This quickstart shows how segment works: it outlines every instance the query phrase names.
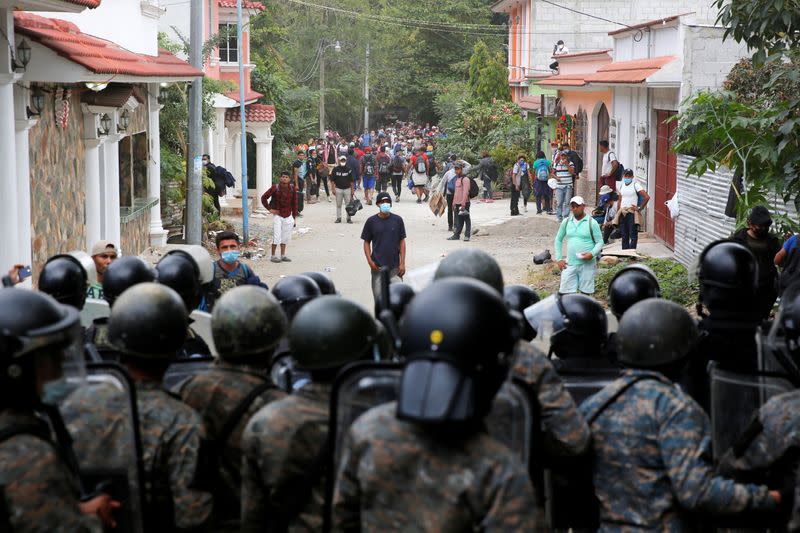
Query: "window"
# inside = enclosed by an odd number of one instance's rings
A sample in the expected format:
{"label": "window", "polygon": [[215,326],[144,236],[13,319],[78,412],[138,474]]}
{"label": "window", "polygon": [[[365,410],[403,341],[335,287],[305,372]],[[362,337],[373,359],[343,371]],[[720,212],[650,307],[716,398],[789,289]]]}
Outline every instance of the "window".
{"label": "window", "polygon": [[119,141],[119,169],[120,191],[120,206],[124,208],[134,208],[136,200],[147,198],[147,171],[148,159],[147,136],[146,131],[136,134],[127,136]]}
{"label": "window", "polygon": [[223,23],[219,25],[219,41],[220,39],[219,52],[220,62],[228,62],[233,63],[238,62],[237,25],[234,23]]}

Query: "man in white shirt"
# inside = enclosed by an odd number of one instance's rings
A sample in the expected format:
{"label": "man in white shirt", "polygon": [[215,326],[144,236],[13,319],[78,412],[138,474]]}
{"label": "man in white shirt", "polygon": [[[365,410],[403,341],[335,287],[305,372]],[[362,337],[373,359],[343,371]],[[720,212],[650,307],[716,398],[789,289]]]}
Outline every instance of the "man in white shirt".
{"label": "man in white shirt", "polygon": [[616,176],[619,165],[616,155],[609,148],[609,144],[607,140],[601,140],[599,143],[599,151],[603,154],[601,174],[598,180],[598,186],[602,187],[604,185],[609,186],[612,190],[616,190]]}
{"label": "man in white shirt", "polygon": [[649,201],[650,197],[644,187],[634,181],[633,170],[627,169],[624,173],[623,179],[619,188],[619,198],[617,202],[618,212],[618,219],[621,236],[621,249],[636,249],[638,242],[638,229],[641,223],[641,213]]}

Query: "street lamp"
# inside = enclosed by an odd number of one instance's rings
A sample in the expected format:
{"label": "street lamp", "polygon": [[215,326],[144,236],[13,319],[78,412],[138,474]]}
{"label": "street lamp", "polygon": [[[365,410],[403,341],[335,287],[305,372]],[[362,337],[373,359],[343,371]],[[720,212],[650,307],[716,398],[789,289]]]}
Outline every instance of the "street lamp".
{"label": "street lamp", "polygon": [[326,49],[332,47],[337,53],[341,51],[341,44],[338,40],[331,42],[326,39],[320,39],[320,70],[319,87],[320,91],[319,106],[319,116],[320,138],[324,138],[325,132],[325,65],[324,54]]}

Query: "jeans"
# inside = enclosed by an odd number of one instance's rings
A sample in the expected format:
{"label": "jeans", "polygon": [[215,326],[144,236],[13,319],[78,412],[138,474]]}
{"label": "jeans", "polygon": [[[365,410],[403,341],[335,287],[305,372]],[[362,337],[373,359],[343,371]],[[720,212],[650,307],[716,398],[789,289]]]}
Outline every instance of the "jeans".
{"label": "jeans", "polygon": [[511,215],[515,215],[519,214],[519,207],[518,205],[520,197],[520,191],[512,184],[511,188],[510,211]]}
{"label": "jeans", "polygon": [[483,180],[484,192],[483,198],[486,199],[492,199],[492,180],[489,178],[484,178]]}
{"label": "jeans", "polygon": [[336,188],[335,196],[336,198],[336,211],[337,219],[341,219],[341,211],[343,203],[346,204],[350,202],[352,198],[352,189],[348,188],[346,189],[342,189]]}
{"label": "jeans", "polygon": [[[376,305],[380,297],[381,289],[380,274],[380,270],[376,271],[371,271],[371,282],[373,294]],[[396,267],[391,269],[389,273],[390,283],[399,283],[403,280],[398,276],[399,270],[400,268]]]}
{"label": "jeans", "polygon": [[388,174],[386,175],[380,175],[379,178],[377,188],[378,192],[386,192],[388,188],[390,178]]}
{"label": "jeans", "polygon": [[395,196],[399,198],[401,194],[402,188],[403,174],[392,174],[391,179],[391,186]]}
{"label": "jeans", "polygon": [[447,215],[448,225],[448,229],[452,231],[454,222],[453,217],[453,201],[454,195],[448,192],[446,195]]}
{"label": "jeans", "polygon": [[621,249],[636,249],[638,242],[638,226],[635,222],[636,220],[635,213],[630,213],[619,217],[619,224],[621,235]]}
{"label": "jeans", "polygon": [[556,199],[558,203],[557,212],[557,218],[560,223],[564,218],[568,218],[570,213],[570,206],[569,202],[573,195],[573,185],[559,185],[556,189]]}
{"label": "jeans", "polygon": [[464,234],[465,238],[469,239],[471,235],[471,218],[469,212],[470,205],[468,202],[465,207],[467,211],[465,215],[458,214],[461,210],[460,206],[454,206],[454,210],[456,211],[455,218],[455,229],[454,236],[460,237],[463,228],[466,226]]}
{"label": "jeans", "polygon": [[328,183],[328,178],[320,175],[317,175],[317,195],[319,195],[319,190],[323,185],[326,193],[326,196],[330,196],[329,188]]}

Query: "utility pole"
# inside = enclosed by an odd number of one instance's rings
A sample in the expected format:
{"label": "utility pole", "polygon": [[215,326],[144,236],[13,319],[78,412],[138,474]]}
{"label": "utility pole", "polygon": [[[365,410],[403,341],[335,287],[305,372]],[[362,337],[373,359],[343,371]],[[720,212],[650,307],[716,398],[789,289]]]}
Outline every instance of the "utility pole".
{"label": "utility pole", "polygon": [[325,132],[325,56],[324,58],[325,51],[325,43],[323,39],[320,45],[319,87],[319,134],[320,138],[324,138]]}
{"label": "utility pole", "polygon": [[369,41],[366,45],[365,75],[364,98],[365,102],[364,111],[364,129],[369,130],[369,68],[370,48]]}
{"label": "utility pole", "polygon": [[247,145],[245,99],[244,52],[243,40],[242,7],[242,0],[237,0],[237,43],[239,78],[240,113],[241,135],[242,201],[243,233],[242,238],[245,245],[249,242],[249,233],[248,190]]}
{"label": "utility pole", "polygon": [[[202,235],[202,134],[202,76],[193,80],[189,89],[189,100],[188,121],[189,137],[187,163],[186,228],[186,243],[201,245]],[[190,11],[190,42],[189,57],[191,65],[202,72],[203,66],[202,54],[203,42],[203,21],[202,0],[191,0]]]}
{"label": "utility pole", "polygon": [[545,97],[543,93],[540,97],[540,112],[537,118],[537,138],[536,143],[537,147],[537,151],[542,151],[543,132],[543,128],[545,108]]}

